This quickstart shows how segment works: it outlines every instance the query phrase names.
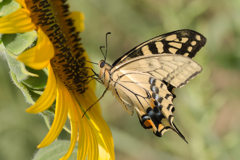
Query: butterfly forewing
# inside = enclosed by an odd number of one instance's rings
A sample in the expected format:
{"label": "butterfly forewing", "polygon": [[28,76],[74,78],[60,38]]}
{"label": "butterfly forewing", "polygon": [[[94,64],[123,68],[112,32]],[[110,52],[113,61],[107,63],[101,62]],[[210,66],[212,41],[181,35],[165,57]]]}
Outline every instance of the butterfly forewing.
{"label": "butterfly forewing", "polygon": [[191,58],[194,57],[197,52],[204,46],[206,42],[206,38],[199,33],[198,33],[194,31],[185,29],[186,30],[181,30],[175,31],[161,35],[144,42],[141,44],[137,46],[115,61],[112,66],[114,66],[123,62],[139,56],[155,54],[178,54],[186,56]]}

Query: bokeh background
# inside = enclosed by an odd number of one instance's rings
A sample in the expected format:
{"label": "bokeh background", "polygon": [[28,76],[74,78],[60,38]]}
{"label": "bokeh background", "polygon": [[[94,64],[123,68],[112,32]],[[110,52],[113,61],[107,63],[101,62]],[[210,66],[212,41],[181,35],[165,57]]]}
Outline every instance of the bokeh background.
{"label": "bokeh background", "polygon": [[[203,72],[184,87],[176,90],[177,97],[174,101],[176,111],[174,113],[175,117],[174,121],[189,143],[188,145],[175,133],[171,131],[166,132],[162,138],[158,138],[152,132],[142,128],[136,115],[130,117],[124,110],[121,105],[109,91],[101,101],[103,115],[110,127],[114,138],[116,158],[118,160],[212,160],[238,160],[240,156],[240,46],[240,0],[122,0],[80,0],[70,0],[70,9],[85,12],[85,30],[81,35],[83,43],[93,62],[99,62],[103,57],[99,49],[100,45],[105,45],[105,34],[109,31],[113,33],[108,37],[108,54],[107,61],[111,64],[120,56],[140,43],[158,35],[181,29],[192,29],[204,35],[207,39],[206,45],[194,58],[203,68]],[[31,159],[36,151],[36,147],[47,133],[47,128],[40,115],[32,115],[23,111],[30,105],[25,102],[23,95],[11,81],[7,64],[2,57],[0,63],[0,160]],[[96,92],[99,98],[103,92],[105,87],[98,85]],[[97,65],[94,70],[98,71]]]}

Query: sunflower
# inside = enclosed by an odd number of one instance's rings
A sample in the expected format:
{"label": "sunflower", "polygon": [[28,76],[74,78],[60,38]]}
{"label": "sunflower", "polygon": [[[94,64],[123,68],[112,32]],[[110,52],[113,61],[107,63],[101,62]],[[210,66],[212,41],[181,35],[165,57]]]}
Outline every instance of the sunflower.
{"label": "sunflower", "polygon": [[[5,48],[8,54],[7,57],[13,57],[17,60],[14,65],[19,65],[23,74],[27,74],[27,77],[36,76],[36,74],[29,72],[28,67],[35,70],[47,70],[48,79],[44,91],[31,107],[25,110],[30,113],[41,113],[52,108],[54,109],[54,119],[47,135],[37,147],[40,148],[47,146],[53,142],[59,135],[67,121],[69,119],[71,130],[71,140],[69,149],[63,158],[68,160],[77,142],[78,146],[77,159],[81,160],[90,159],[114,159],[114,153],[112,136],[108,126],[102,117],[99,104],[96,105],[82,117],[87,108],[97,101],[97,99],[94,93],[95,87],[95,82],[91,81],[94,75],[87,53],[80,42],[79,33],[83,31],[84,27],[83,21],[84,17],[82,13],[78,12],[69,12],[68,7],[65,0],[15,0],[12,10],[1,15],[0,22],[1,43],[3,40],[4,35],[10,36],[14,34],[24,33],[38,36],[37,39],[32,38],[33,44],[29,45],[28,42],[18,41],[23,44],[18,46],[28,45],[27,47],[21,48],[22,52],[15,54],[11,49]],[[15,81],[13,77],[14,82],[18,83],[18,86],[25,94],[24,89],[29,89],[29,86],[25,87],[20,87],[24,84],[19,83],[19,79],[26,80],[26,77],[16,79]],[[12,77],[16,76],[13,68],[10,64],[11,73]],[[27,102],[33,102],[31,99]]]}

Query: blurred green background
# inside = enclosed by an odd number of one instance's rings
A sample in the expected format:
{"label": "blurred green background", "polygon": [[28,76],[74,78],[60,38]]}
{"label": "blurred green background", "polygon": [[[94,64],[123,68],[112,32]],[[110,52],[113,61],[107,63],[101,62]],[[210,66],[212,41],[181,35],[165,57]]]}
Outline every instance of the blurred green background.
{"label": "blurred green background", "polygon": [[[150,131],[143,129],[138,120],[136,114],[132,117],[125,112],[121,105],[109,91],[101,101],[103,116],[109,125],[114,137],[116,160],[123,160],[216,160],[238,160],[240,156],[240,107],[240,13],[240,0],[131,0],[87,0],[70,0],[70,9],[85,12],[85,30],[81,35],[83,43],[93,62],[99,62],[103,57],[99,49],[100,45],[105,45],[105,33],[112,32],[108,39],[108,56],[107,61],[111,64],[120,56],[140,43],[158,35],[181,29],[192,29],[204,35],[207,39],[206,45],[194,58],[203,68],[203,72],[184,87],[176,90],[174,121],[189,143],[188,145],[175,133],[171,131],[166,132],[162,138],[158,138]],[[30,105],[25,102],[22,92],[16,88],[10,80],[9,71],[6,61],[1,58],[0,63],[0,155],[0,160],[29,159],[33,156],[37,146],[47,133],[47,128],[39,115],[32,115],[23,111]],[[105,88],[99,85],[96,92],[99,98]],[[99,71],[96,65],[95,70]]]}

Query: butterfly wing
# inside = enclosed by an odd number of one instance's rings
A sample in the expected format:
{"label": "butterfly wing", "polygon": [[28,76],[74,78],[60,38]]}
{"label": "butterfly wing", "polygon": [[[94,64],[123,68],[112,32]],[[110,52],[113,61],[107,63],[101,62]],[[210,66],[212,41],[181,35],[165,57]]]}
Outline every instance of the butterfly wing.
{"label": "butterfly wing", "polygon": [[128,60],[141,56],[155,54],[178,54],[186,56],[191,58],[194,57],[197,52],[204,46],[206,42],[206,38],[202,35],[199,33],[192,30],[185,29],[183,30],[179,30],[167,33],[156,37],[144,42],[132,49],[124,55],[116,60],[112,65],[113,66],[114,66]]}
{"label": "butterfly wing", "polygon": [[[165,55],[157,54],[155,55],[143,56],[135,58],[120,64],[116,66],[111,69],[112,86],[114,86],[116,97],[125,104],[127,100],[129,106],[134,107],[138,114],[139,119],[143,127],[148,129],[152,129],[154,133],[158,136],[162,136],[165,131],[169,129],[173,130],[181,137],[186,141],[183,135],[179,131],[173,123],[173,113],[174,109],[172,101],[173,97],[172,93],[168,89],[164,81],[170,84],[173,86],[178,88],[186,84],[190,79],[194,77],[201,72],[202,68],[193,60],[187,57],[179,55],[167,54]],[[127,97],[126,101],[122,96],[121,98],[119,93],[124,93]]]}

